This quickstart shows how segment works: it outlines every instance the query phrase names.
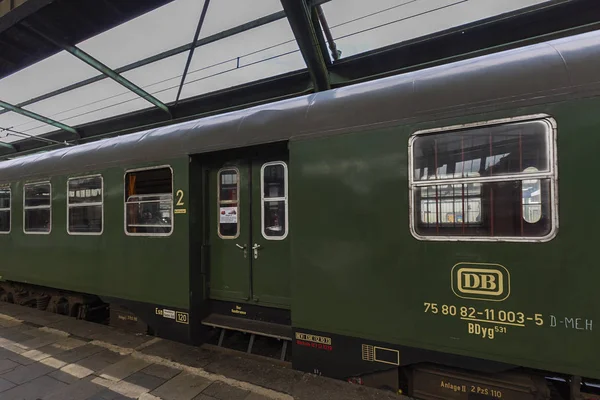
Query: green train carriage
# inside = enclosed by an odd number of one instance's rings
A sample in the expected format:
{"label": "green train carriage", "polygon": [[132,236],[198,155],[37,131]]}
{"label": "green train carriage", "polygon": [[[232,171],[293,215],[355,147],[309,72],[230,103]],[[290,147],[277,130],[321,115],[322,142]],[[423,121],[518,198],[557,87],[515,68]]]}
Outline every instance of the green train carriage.
{"label": "green train carriage", "polygon": [[550,398],[552,391],[545,375],[563,376],[577,384],[579,378],[600,379],[594,323],[599,317],[594,294],[596,218],[583,194],[594,180],[600,81],[600,33],[594,32],[289,100],[0,163],[0,269],[4,300],[44,306],[51,310],[87,318],[101,303],[159,336],[189,342],[204,341],[207,321],[262,327],[292,339],[294,368],[333,377],[404,389],[421,398],[468,398],[472,391],[483,398]]}

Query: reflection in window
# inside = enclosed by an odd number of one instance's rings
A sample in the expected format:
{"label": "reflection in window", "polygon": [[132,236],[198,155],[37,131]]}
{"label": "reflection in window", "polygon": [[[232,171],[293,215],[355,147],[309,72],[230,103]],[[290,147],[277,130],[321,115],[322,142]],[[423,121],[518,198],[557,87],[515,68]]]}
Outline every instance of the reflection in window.
{"label": "reflection in window", "polygon": [[[538,222],[542,217],[542,212],[541,181],[538,179],[531,179],[522,181],[523,218],[527,223],[534,224]],[[524,170],[524,172],[537,172],[536,167],[529,167]]]}
{"label": "reflection in window", "polygon": [[35,234],[46,234],[51,232],[51,185],[48,181],[44,183],[28,184],[24,184],[24,232]]}
{"label": "reflection in window", "polygon": [[232,168],[219,171],[218,176],[218,194],[219,228],[218,232],[220,237],[225,239],[237,238],[239,234],[239,174],[238,170]]}
{"label": "reflection in window", "polygon": [[263,165],[262,170],[262,180],[261,184],[262,200],[262,220],[263,236],[267,239],[283,239],[287,236],[288,230],[288,210],[287,177],[287,165],[282,162],[275,162]]}
{"label": "reflection in window", "polygon": [[173,206],[172,189],[172,170],[168,167],[128,172],[125,177],[126,213],[126,233],[133,235],[161,236],[169,235],[172,231],[172,210]]}
{"label": "reflection in window", "polygon": [[458,131],[418,136],[413,145],[414,180],[418,181],[473,177],[474,175],[484,177],[498,177],[504,175],[519,174],[523,173],[526,167],[535,167],[537,171],[546,172],[550,171],[549,158],[549,144],[548,125],[542,121],[536,121],[471,129],[466,131]]}
{"label": "reflection in window", "polygon": [[10,187],[0,187],[0,234],[5,233],[10,233],[11,227],[11,191]]}
{"label": "reflection in window", "polygon": [[553,176],[550,163],[550,125],[544,121],[537,121],[498,126],[490,126],[462,131],[456,131],[419,135],[415,137],[412,147],[413,171],[411,182],[414,204],[413,227],[416,235],[428,237],[453,236],[476,237],[504,237],[519,238],[548,236],[552,230],[551,192]]}
{"label": "reflection in window", "polygon": [[101,176],[94,176],[90,177],[74,178],[68,181],[68,233],[73,234],[99,234],[102,232],[103,214],[103,180]]}
{"label": "reflection in window", "polygon": [[476,225],[481,223],[481,183],[469,183],[471,184],[429,186],[420,188],[421,206],[421,222],[424,224],[430,224],[439,223],[443,225],[454,225],[458,223],[469,225]]}

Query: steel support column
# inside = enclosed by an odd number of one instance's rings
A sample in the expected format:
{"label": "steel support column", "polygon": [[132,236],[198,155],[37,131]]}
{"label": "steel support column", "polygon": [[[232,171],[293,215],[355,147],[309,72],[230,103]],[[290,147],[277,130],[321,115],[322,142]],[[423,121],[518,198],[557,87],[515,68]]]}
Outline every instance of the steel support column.
{"label": "steel support column", "polygon": [[165,112],[171,116],[171,111],[164,103],[113,70],[101,62],[77,47],[66,43],[63,43],[49,36],[35,28],[28,26],[27,28],[54,45],[70,53],[79,59],[115,81],[134,93],[143,98],[152,104]]}
{"label": "steel support column", "polygon": [[39,121],[44,123],[58,128],[71,133],[75,135],[79,138],[79,133],[75,128],[71,127],[49,118],[42,116],[38,114],[0,100],[0,107],[1,107],[19,114]]}
{"label": "steel support column", "polygon": [[[325,63],[328,67],[332,64],[332,60],[329,55],[327,51],[327,45],[325,41],[325,37],[322,35],[317,35],[320,50]],[[323,27],[319,18],[318,7],[311,7],[311,21],[316,32],[323,31]]]}
{"label": "steel support column", "polygon": [[321,6],[317,4],[313,9],[316,14],[324,33],[327,38],[328,45],[331,52],[331,56],[335,61],[339,60],[341,53],[337,48],[329,26],[326,19],[325,15]]}
{"label": "steel support column", "polygon": [[314,25],[312,23],[310,10],[305,0],[281,0],[281,2],[307,67],[314,85],[315,91],[321,91],[330,89],[329,73],[320,46],[318,36],[321,32],[316,32]]}

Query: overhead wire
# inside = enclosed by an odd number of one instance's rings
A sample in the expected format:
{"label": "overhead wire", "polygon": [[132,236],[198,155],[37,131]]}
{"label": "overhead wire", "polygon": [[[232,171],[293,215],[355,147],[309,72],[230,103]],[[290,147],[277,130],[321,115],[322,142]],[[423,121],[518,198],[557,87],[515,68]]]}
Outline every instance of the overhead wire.
{"label": "overhead wire", "polygon": [[6,138],[10,135],[19,136],[28,138],[36,140],[43,141],[47,143],[64,145],[66,146],[70,146],[71,144],[66,141],[61,142],[59,141],[43,137],[39,137],[35,135],[32,135],[17,131],[11,128],[4,128],[0,127],[0,134],[4,132],[6,132]]}
{"label": "overhead wire", "polygon": [[454,6],[459,4],[468,2],[470,0],[459,0],[455,2],[450,4],[449,4],[433,9],[422,12],[406,17],[401,18],[388,22],[361,30],[337,37],[334,39],[337,40],[345,38],[377,29],[400,22],[405,21],[409,19],[421,16],[444,9]]}
{"label": "overhead wire", "polygon": [[[272,56],[249,63],[239,65],[240,60],[296,41],[295,38],[275,44],[238,56],[234,57],[206,66],[189,71],[188,76],[213,68],[231,63],[237,61],[236,67],[226,69],[215,73],[190,80],[185,82],[184,86],[225,74],[264,62],[266,62],[301,51],[297,49]],[[74,115],[62,120],[67,121],[83,116],[91,114],[134,101],[141,99],[129,91],[119,93],[62,111],[50,116],[55,117],[83,108],[91,106],[95,104],[127,95],[133,96],[133,98],[110,104],[106,106]],[[346,38],[377,29],[451,7],[459,4],[468,2],[470,0],[459,0],[452,3],[405,17],[400,18],[364,29],[335,37],[334,40],[338,40]],[[409,0],[362,16],[330,26],[333,29],[369,18],[419,1],[421,0]],[[178,74],[141,87],[147,89],[169,81],[181,78],[184,74]],[[160,94],[178,87],[180,85],[174,85],[150,93],[154,95]],[[45,123],[34,127],[23,130],[26,132],[38,129],[47,126]],[[35,122],[28,122],[14,126],[21,127]]]}
{"label": "overhead wire", "polygon": [[[54,118],[64,114],[99,103],[127,95],[133,96],[133,98],[75,115],[70,117],[66,120],[86,115],[137,100],[139,98],[129,91],[125,91],[120,93],[100,99],[68,109],[52,115]],[[189,71],[188,75],[192,75],[198,72],[237,61],[268,50],[291,43],[296,42],[295,38],[269,46],[238,56],[212,64],[211,65]],[[419,1],[420,0],[409,0],[350,20],[339,23],[331,26],[332,29],[368,18]],[[178,74],[144,86],[142,88],[147,89],[168,81],[181,78],[183,74]],[[238,66],[235,68],[230,68],[211,75],[188,82],[186,84],[197,82],[203,79],[206,79],[234,71],[242,67]],[[287,52],[276,56],[272,56],[247,65],[254,65],[258,63],[267,61],[299,51]],[[31,131],[46,126],[44,123],[27,129],[24,131]],[[154,95],[173,89],[173,87],[169,87],[152,93]],[[16,126],[20,127],[28,125],[36,122],[27,122]]]}
{"label": "overhead wire", "polygon": [[[90,111],[93,112],[103,110],[110,107],[141,99],[130,91],[124,91],[119,93],[59,112],[50,116],[56,117],[69,112],[95,104],[109,100],[126,95],[130,95],[134,98]],[[295,38],[291,40],[266,47],[251,52],[200,68],[188,72],[188,76],[198,72],[237,61],[237,60],[251,56],[267,50],[269,50],[288,43],[295,42]],[[278,57],[299,51],[299,49],[293,51],[280,54],[263,59],[256,62],[245,64],[231,69],[225,70],[228,72],[261,62],[268,61]],[[147,89],[165,82],[181,78],[182,74],[178,74],[147,85],[141,86],[142,88]],[[168,88],[149,93],[153,95],[169,90],[173,89],[173,87]],[[63,121],[91,113],[89,111],[84,113],[75,115],[63,120]],[[48,125],[42,124],[28,129],[26,131],[37,129]],[[33,123],[29,121],[16,126],[20,127]],[[195,81],[186,82],[185,85],[195,82]]]}

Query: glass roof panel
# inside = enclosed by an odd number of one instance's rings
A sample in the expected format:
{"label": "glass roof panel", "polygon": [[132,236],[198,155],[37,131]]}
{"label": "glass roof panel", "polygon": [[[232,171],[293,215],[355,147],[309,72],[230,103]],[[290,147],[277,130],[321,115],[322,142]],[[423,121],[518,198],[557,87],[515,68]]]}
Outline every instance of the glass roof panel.
{"label": "glass roof panel", "polygon": [[191,42],[194,35],[203,5],[203,1],[195,0],[175,0],[163,6],[80,43],[78,47],[87,52],[111,68],[117,68]]}
{"label": "glass roof panel", "polygon": [[[271,14],[283,10],[280,0],[241,1],[239,0],[219,0],[210,2],[206,18],[203,24],[199,37],[203,38],[223,31]],[[194,36],[191,36],[188,41],[191,42]]]}
{"label": "glass roof panel", "polygon": [[256,63],[249,63],[238,68],[232,63],[228,63],[229,68],[226,72],[205,70],[205,76],[200,77],[196,77],[188,82],[183,88],[181,98],[187,98],[251,82],[300,69],[305,68],[304,62],[300,53],[297,51],[293,53],[284,53],[276,58],[268,58]]}
{"label": "glass roof panel", "polygon": [[[338,49],[342,50],[342,57],[349,56],[545,2],[549,0],[372,0],[368,2],[333,0],[322,5]],[[282,19],[200,47],[196,49],[181,97],[187,98],[293,71],[306,68],[287,19]],[[175,0],[166,5],[79,44],[81,48],[113,69],[188,43],[192,40],[204,2],[197,0]],[[33,104],[25,108],[72,126],[147,108],[153,105],[109,79],[104,80]],[[0,99],[16,104],[97,75],[97,71],[66,52],[61,52],[0,81]],[[237,0],[212,0],[200,36],[205,37],[282,10],[280,0],[241,1]],[[123,75],[165,103],[174,102],[189,51],[187,51],[128,72]],[[56,128],[17,114],[11,112],[0,114],[0,126],[35,135],[52,131]],[[11,135],[5,138],[0,133],[0,141],[11,142],[22,138]]]}
{"label": "glass roof panel", "polygon": [[31,123],[37,124],[41,123],[28,117],[21,115],[11,111],[0,115],[0,128],[13,128],[18,130],[26,124]]}
{"label": "glass roof panel", "polygon": [[[110,79],[100,81],[33,104],[25,108],[61,122],[67,125],[73,126],[133,111],[152,106],[152,105]],[[34,125],[27,128],[33,128],[40,125]]]}
{"label": "glass roof panel", "polygon": [[[181,98],[186,98],[280,74],[306,67],[288,22],[284,19],[196,48],[181,96]],[[126,72],[123,75],[152,94],[166,104],[175,100],[187,58],[187,52]]]}
{"label": "glass roof panel", "polygon": [[13,129],[19,132],[26,132],[22,127],[26,124],[31,124],[28,126],[35,126],[35,124],[40,124],[40,122],[21,115],[13,112],[8,112],[0,115],[0,141],[6,143],[17,141],[23,139],[24,137],[15,135],[9,132],[2,132],[1,129],[4,128]]}
{"label": "glass roof panel", "polygon": [[[192,42],[203,7],[205,1],[195,0],[176,0],[78,44],[80,48],[114,69],[131,63]],[[282,6],[279,0],[261,0],[256,2],[233,0],[219,0],[210,2],[201,32],[200,38],[208,36],[281,10]],[[115,44],[118,44],[118,51],[115,51]]]}
{"label": "glass roof panel", "polygon": [[549,0],[434,0],[371,0],[367,2],[332,0],[322,6],[336,44],[342,58],[423,36],[462,25],[545,2]]}
{"label": "glass roof panel", "polygon": [[134,69],[123,74],[123,76],[153,95],[163,102],[167,103],[175,100],[176,91],[169,95],[169,91],[163,91],[174,86],[178,86],[180,82],[188,55],[189,51]]}
{"label": "glass roof panel", "polygon": [[[53,91],[94,76],[98,75],[98,71],[87,65],[65,51],[63,51],[54,55],[0,80],[0,99],[1,99],[14,105],[46,93]],[[51,73],[49,77],[49,70]]]}
{"label": "glass roof panel", "polygon": [[[41,123],[37,121],[35,122],[39,125],[32,125],[32,127],[27,129],[22,129],[18,132],[22,132],[27,134],[30,135],[36,136],[58,130],[58,128],[54,127],[54,126]],[[20,139],[22,138],[17,138]]]}
{"label": "glass roof panel", "polygon": [[10,143],[18,141],[26,138],[24,137],[5,132],[1,132],[0,135],[0,142],[5,143]]}
{"label": "glass roof panel", "polygon": [[190,67],[184,88],[182,92],[182,98],[186,98],[281,74],[292,71],[307,68],[286,18],[207,45],[196,49]]}
{"label": "glass roof panel", "polygon": [[78,115],[69,117],[60,121],[75,126],[104,119],[107,118],[134,112],[147,108],[155,107],[152,104],[143,99],[136,97],[135,98],[114,103],[109,105],[88,110],[89,111],[79,113]]}

